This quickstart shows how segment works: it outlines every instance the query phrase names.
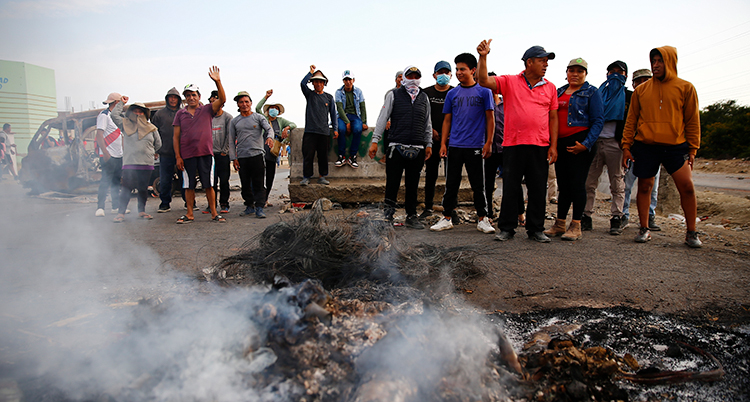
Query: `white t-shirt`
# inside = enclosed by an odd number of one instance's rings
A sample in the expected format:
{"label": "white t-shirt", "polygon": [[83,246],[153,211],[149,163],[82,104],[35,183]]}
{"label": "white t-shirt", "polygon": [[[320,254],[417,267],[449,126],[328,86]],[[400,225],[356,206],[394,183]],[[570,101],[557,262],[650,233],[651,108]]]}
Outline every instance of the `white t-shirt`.
{"label": "white t-shirt", "polygon": [[[105,139],[105,144],[107,144],[107,150],[111,157],[121,158],[123,155],[122,136],[119,128],[115,124],[111,118],[109,109],[106,109],[97,116],[97,125],[96,123],[97,130],[103,130],[103,135]],[[102,152],[100,150],[100,156],[103,156]]]}

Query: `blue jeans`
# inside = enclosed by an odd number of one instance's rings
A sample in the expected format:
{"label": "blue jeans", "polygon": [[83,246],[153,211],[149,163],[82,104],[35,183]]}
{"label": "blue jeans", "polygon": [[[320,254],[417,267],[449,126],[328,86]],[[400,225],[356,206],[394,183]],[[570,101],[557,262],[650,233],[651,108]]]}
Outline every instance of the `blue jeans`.
{"label": "blue jeans", "polygon": [[[169,207],[172,200],[172,188],[174,174],[176,163],[176,158],[173,156],[160,155],[160,188],[159,190],[161,202],[160,207]],[[178,179],[180,183],[180,187],[182,190],[182,175],[178,175]],[[184,201],[184,188],[182,191],[182,197]]]}
{"label": "blue jeans", "polygon": [[[633,168],[631,164],[631,168],[625,173],[625,197],[623,207],[623,216],[629,220],[629,206],[631,198],[631,191],[636,180],[636,177],[633,172]],[[655,215],[655,208],[657,204],[660,169],[660,167],[655,176],[654,184],[651,195],[651,202],[649,208],[649,215]]]}
{"label": "blue jeans", "polygon": [[[353,114],[347,114],[347,118],[349,119],[351,128],[351,140],[349,156],[355,156],[359,149],[363,129],[361,119],[357,116]],[[338,155],[346,156],[346,136],[347,138],[346,124],[340,117],[338,120]]]}

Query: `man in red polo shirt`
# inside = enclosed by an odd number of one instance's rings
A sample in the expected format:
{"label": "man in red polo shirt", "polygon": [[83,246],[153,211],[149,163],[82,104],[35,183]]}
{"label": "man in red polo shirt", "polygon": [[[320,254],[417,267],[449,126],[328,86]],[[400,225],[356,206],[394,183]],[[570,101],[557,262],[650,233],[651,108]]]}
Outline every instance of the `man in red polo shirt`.
{"label": "man in red polo shirt", "polygon": [[173,144],[175,153],[177,169],[182,172],[187,206],[187,213],[178,219],[177,224],[191,223],[194,219],[193,209],[195,197],[195,190],[198,176],[205,191],[213,221],[226,222],[225,218],[217,213],[215,192],[213,188],[213,173],[214,175],[212,120],[225,104],[226,99],[224,89],[221,83],[219,68],[214,65],[209,71],[209,77],[215,82],[218,92],[218,99],[207,105],[200,104],[200,93],[198,87],[191,84],[186,86],[183,92],[187,107],[176,112],[173,124],[174,128]]}
{"label": "man in red polo shirt", "polygon": [[546,185],[549,165],[557,160],[558,106],[555,85],[544,79],[549,60],[555,59],[555,54],[539,46],[530,47],[523,55],[525,70],[516,75],[488,76],[487,57],[490,51],[491,39],[480,42],[477,48],[479,55],[477,74],[479,84],[503,96],[505,107],[505,130],[503,144],[503,194],[498,224],[500,231],[495,240],[504,241],[512,239],[518,224],[518,197],[524,197],[520,185],[525,176],[528,195],[528,200],[526,229],[529,239],[544,243],[551,241],[543,232],[546,207]]}

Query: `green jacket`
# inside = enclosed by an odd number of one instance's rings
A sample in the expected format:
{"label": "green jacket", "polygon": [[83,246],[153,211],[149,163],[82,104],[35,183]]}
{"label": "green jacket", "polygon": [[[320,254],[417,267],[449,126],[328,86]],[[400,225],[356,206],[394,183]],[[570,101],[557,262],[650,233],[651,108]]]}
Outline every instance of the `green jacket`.
{"label": "green jacket", "polygon": [[[278,121],[280,129],[282,130],[288,126],[290,131],[298,127],[296,124],[280,116],[275,119]],[[266,99],[265,95],[258,103],[256,107],[256,113],[262,114],[267,118],[270,124],[272,124],[269,116],[263,114],[263,109]],[[282,140],[281,133],[274,133],[277,140]],[[264,134],[265,136],[265,129]]]}

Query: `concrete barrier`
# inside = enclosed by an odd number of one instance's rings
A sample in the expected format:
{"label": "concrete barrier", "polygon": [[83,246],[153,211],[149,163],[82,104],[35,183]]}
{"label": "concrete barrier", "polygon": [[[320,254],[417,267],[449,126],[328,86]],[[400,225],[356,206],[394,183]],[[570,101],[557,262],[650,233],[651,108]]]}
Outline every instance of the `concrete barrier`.
{"label": "concrete barrier", "polygon": [[[319,198],[327,198],[335,202],[349,204],[383,202],[385,189],[385,161],[382,140],[375,158],[369,158],[368,152],[372,137],[372,127],[363,132],[358,154],[359,169],[352,168],[348,165],[340,167],[334,165],[337,158],[338,142],[334,140],[331,132],[328,157],[329,166],[327,179],[332,183],[328,186],[317,184],[318,170],[317,157],[314,163],[313,177],[309,186],[303,186],[299,184],[303,177],[302,139],[305,128],[296,128],[290,134],[291,151],[289,156],[290,172],[289,194],[292,202],[312,202]],[[435,204],[440,205],[444,192],[444,162],[441,162],[435,193]],[[473,199],[468,180],[464,177],[459,193],[459,202],[468,202]],[[420,203],[424,201],[424,169],[421,175],[418,199]],[[403,180],[399,193],[398,202],[403,203],[404,197]],[[347,139],[347,150],[351,140],[350,135]]]}

